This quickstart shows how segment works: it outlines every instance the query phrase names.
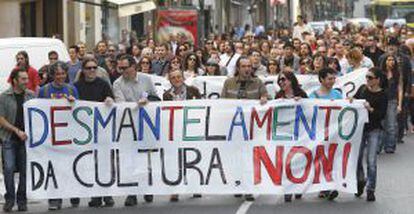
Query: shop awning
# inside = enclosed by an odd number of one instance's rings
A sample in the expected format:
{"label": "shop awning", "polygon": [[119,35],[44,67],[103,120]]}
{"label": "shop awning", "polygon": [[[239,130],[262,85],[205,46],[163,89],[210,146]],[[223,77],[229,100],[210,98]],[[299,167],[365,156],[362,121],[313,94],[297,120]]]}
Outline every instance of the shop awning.
{"label": "shop awning", "polygon": [[141,13],[149,11],[156,9],[156,6],[154,2],[150,0],[106,0],[109,2],[118,5],[118,13],[120,17],[130,16],[132,15]]}

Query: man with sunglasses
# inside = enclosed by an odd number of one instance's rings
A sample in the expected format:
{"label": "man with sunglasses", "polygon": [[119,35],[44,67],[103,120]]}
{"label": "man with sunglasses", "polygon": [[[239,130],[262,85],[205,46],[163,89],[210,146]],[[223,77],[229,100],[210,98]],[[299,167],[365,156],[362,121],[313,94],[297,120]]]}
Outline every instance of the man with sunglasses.
{"label": "man with sunglasses", "polygon": [[59,60],[59,56],[57,52],[55,51],[51,51],[48,53],[49,65],[50,65],[58,61]]}

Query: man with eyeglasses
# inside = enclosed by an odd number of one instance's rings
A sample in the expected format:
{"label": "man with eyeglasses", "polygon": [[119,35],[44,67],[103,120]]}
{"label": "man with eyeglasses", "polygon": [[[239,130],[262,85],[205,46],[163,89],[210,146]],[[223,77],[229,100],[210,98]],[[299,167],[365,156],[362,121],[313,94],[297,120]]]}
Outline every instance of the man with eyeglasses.
{"label": "man with eyeglasses", "polygon": [[[135,59],[130,55],[124,55],[119,59],[118,64],[118,68],[122,75],[114,82],[113,87],[114,98],[116,103],[125,102],[136,102],[140,106],[147,104],[149,100],[160,100],[157,95],[151,78],[149,75],[137,72],[137,65]],[[129,195],[126,199],[124,205],[127,206],[137,206],[137,195]],[[150,195],[146,195],[145,198],[146,201],[151,202],[153,197]]]}
{"label": "man with eyeglasses", "polygon": [[257,50],[252,50],[250,53],[249,58],[250,56],[250,60],[252,63],[252,67],[254,72],[253,73],[258,76],[267,76],[268,74],[267,68],[262,64],[262,59],[261,52]]}
{"label": "man with eyeglasses", "polygon": [[59,56],[57,52],[52,50],[52,52],[51,50],[48,54],[49,64],[50,65],[58,61],[59,60]]}

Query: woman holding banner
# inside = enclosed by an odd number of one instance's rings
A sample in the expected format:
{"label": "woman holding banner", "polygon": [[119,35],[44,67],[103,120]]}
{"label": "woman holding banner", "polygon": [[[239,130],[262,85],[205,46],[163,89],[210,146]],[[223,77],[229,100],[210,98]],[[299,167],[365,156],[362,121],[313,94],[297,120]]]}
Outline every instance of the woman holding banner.
{"label": "woman holding banner", "polygon": [[283,72],[278,76],[277,83],[280,88],[275,97],[275,99],[279,99],[284,98],[284,99],[299,98],[306,98],[308,97],[305,91],[303,90],[302,90],[296,77],[294,73],[288,72]]}
{"label": "woman holding banner", "polygon": [[[308,97],[305,91],[301,89],[301,88],[297,79],[294,73],[290,72],[283,72],[278,76],[277,83],[280,88],[275,97],[275,99],[293,99],[297,100],[301,98],[306,98]],[[292,194],[285,194],[284,198],[285,202],[291,202],[292,200]],[[295,199],[299,199],[303,196],[300,194],[295,194]]]}
{"label": "woman holding banner", "polygon": [[[358,197],[362,195],[366,184],[367,195],[366,200],[369,201],[375,201],[375,197],[374,193],[376,185],[377,159],[377,150],[380,140],[382,129],[381,122],[384,118],[387,110],[387,96],[384,90],[386,86],[386,77],[379,68],[371,68],[366,75],[367,84],[360,87],[353,98],[360,99],[365,99],[366,101],[365,106],[369,113],[369,123],[365,123],[358,161],[357,170],[358,192],[354,195]],[[367,174],[367,179],[365,178],[363,166],[363,159],[366,148]]]}

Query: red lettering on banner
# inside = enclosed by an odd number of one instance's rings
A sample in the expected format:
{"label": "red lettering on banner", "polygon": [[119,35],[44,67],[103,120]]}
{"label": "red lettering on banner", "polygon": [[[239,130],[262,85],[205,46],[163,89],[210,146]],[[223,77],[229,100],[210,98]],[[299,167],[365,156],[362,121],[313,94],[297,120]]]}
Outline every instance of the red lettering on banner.
{"label": "red lettering on banner", "polygon": [[324,175],[327,182],[333,181],[332,180],[332,172],[335,155],[336,150],[338,145],[336,144],[331,144],[329,145],[328,154],[328,158],[326,157],[325,152],[325,146],[323,145],[318,145],[316,149],[316,152],[314,160],[315,170],[315,174],[314,178],[313,183],[320,183],[320,176],[321,166],[320,162],[322,162],[323,172]]}
{"label": "red lettering on banner", "polygon": [[250,137],[251,141],[253,139],[254,129],[254,121],[256,121],[258,127],[261,128],[262,128],[267,119],[266,136],[267,140],[270,140],[271,134],[271,126],[272,110],[274,109],[270,108],[268,109],[261,120],[260,119],[258,114],[255,108],[252,108],[250,124]]}
{"label": "red lettering on banner", "polygon": [[[296,184],[305,182],[307,179],[309,175],[311,167],[312,161],[312,151],[302,146],[294,146],[290,151],[287,156],[286,163],[286,175],[289,180],[293,183],[297,183]],[[294,177],[293,173],[292,172],[292,163],[293,157],[297,154],[303,154],[307,159],[306,167],[304,172],[302,176],[298,178]]]}
{"label": "red lettering on banner", "polygon": [[331,110],[340,110],[343,108],[339,106],[320,106],[319,109],[327,110],[326,111],[325,124],[324,139],[325,141],[329,141],[329,126],[330,122]]}
{"label": "red lettering on banner", "polygon": [[261,146],[259,147],[254,147],[253,158],[254,164],[253,162],[254,172],[254,183],[255,185],[261,183],[262,179],[261,172],[261,162],[265,166],[266,170],[272,181],[274,185],[281,185],[281,181],[283,166],[283,157],[284,147],[282,146],[276,146],[275,161],[277,163],[273,164],[266,151],[265,147]]}
{"label": "red lettering on banner", "polygon": [[168,110],[170,111],[169,120],[169,141],[173,141],[174,139],[173,132],[174,134],[174,124],[175,110],[180,110],[184,108],[181,106],[166,106],[161,108],[163,109],[161,110]]}
{"label": "red lettering on banner", "polygon": [[67,145],[72,143],[72,141],[70,140],[66,140],[56,141],[56,128],[59,127],[67,127],[68,125],[69,124],[65,122],[61,123],[55,123],[55,112],[60,111],[69,111],[71,110],[71,106],[52,106],[50,110],[51,118],[51,122],[52,140],[52,145]]}
{"label": "red lettering on banner", "polygon": [[351,149],[351,142],[350,144],[349,142],[345,144],[343,153],[342,168],[342,172],[343,178],[346,178],[347,170],[348,161]]}

